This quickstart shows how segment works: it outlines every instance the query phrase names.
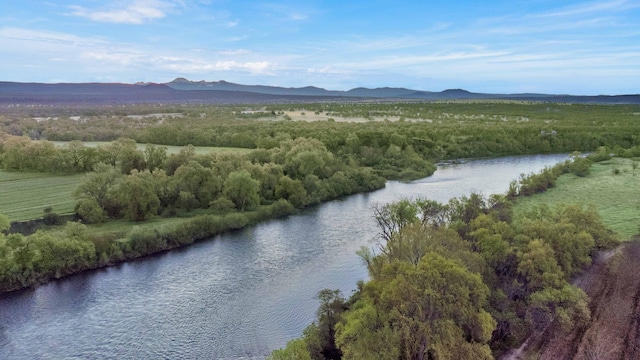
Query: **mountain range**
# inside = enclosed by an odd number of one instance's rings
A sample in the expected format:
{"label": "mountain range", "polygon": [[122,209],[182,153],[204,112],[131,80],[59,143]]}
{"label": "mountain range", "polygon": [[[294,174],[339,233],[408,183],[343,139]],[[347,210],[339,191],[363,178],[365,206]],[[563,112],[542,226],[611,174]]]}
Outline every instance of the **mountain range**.
{"label": "mountain range", "polygon": [[610,95],[588,96],[526,93],[518,94],[498,94],[476,93],[461,89],[450,89],[438,92],[415,90],[398,87],[366,88],[360,87],[345,91],[328,90],[312,86],[293,88],[259,85],[245,85],[222,81],[191,81],[184,78],[178,78],[165,84],[151,83],[124,84],[120,83],[59,83],[55,84],[37,83],[0,82],[0,104],[77,104],[94,105],[148,103],[183,103],[228,104],[298,102],[376,100],[380,101],[403,100],[421,100],[425,101],[448,100],[495,99],[575,103],[640,104],[640,94],[628,95]]}

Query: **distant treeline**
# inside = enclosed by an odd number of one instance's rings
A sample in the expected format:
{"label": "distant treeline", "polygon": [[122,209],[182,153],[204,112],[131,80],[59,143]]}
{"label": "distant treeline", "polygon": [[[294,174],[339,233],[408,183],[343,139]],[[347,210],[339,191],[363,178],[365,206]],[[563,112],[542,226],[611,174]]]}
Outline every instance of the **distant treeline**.
{"label": "distant treeline", "polygon": [[[26,135],[32,139],[102,141],[109,141],[124,137],[133,139],[137,142],[154,144],[235,147],[267,150],[279,147],[282,141],[309,138],[319,140],[333,156],[346,164],[370,167],[379,175],[389,179],[419,177],[429,173],[430,163],[445,159],[470,158],[526,154],[592,151],[601,146],[606,147],[612,152],[622,156],[624,149],[640,146],[640,105],[587,105],[546,103],[480,102],[453,103],[400,103],[388,104],[322,103],[299,105],[273,105],[262,107],[180,107],[163,109],[181,116],[154,117],[127,117],[127,111],[138,114],[142,109],[151,112],[153,108],[122,107],[85,113],[77,118],[62,117],[48,120],[21,117],[9,119],[0,117],[0,130],[13,135]],[[302,111],[310,116],[319,114],[332,120],[327,121],[287,121],[283,111]],[[359,123],[332,121],[341,117],[366,119]],[[67,160],[60,169],[79,166],[76,162],[70,165]]]}

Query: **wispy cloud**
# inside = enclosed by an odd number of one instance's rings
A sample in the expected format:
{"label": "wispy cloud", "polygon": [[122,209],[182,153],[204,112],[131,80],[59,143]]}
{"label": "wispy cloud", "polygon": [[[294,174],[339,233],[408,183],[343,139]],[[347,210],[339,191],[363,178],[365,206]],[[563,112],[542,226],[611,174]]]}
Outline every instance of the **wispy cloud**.
{"label": "wispy cloud", "polygon": [[606,12],[620,12],[629,10],[635,8],[640,8],[640,3],[636,0],[607,0],[603,1],[587,2],[562,8],[558,10],[537,14],[536,17],[561,17],[590,14]]}
{"label": "wispy cloud", "polygon": [[296,12],[291,12],[289,15],[290,19],[293,20],[305,20],[309,17],[308,15]]}
{"label": "wispy cloud", "polygon": [[251,61],[244,62],[231,60],[229,61],[208,61],[205,59],[198,59],[174,57],[156,57],[150,60],[155,65],[157,69],[173,71],[177,73],[196,74],[225,71],[233,71],[248,72],[252,74],[267,74],[274,65],[267,61],[259,61],[255,62]]}
{"label": "wispy cloud", "polygon": [[128,2],[119,2],[105,9],[91,9],[81,6],[68,6],[72,10],[71,15],[82,17],[98,22],[114,23],[137,24],[141,24],[148,21],[164,18],[169,10],[174,7],[174,4],[166,1],[156,0],[136,0]]}
{"label": "wispy cloud", "polygon": [[2,48],[6,51],[15,51],[20,52],[30,50],[29,52],[36,52],[51,49],[63,49],[66,47],[94,47],[104,43],[104,41],[96,38],[83,37],[72,34],[57,32],[41,31],[19,28],[0,28],[0,44],[6,44]]}
{"label": "wispy cloud", "polygon": [[110,42],[102,39],[81,37],[76,35],[53,32],[46,32],[15,28],[0,28],[0,48],[6,48],[24,55],[28,57],[35,67],[48,62],[65,63],[68,67],[75,63],[77,68],[85,70],[90,69],[101,71],[112,69],[137,71],[150,70],[168,71],[178,74],[204,74],[220,72],[225,72],[253,74],[270,74],[275,66],[274,62],[244,49],[196,52],[186,55],[179,51],[147,48],[131,44]]}
{"label": "wispy cloud", "polygon": [[232,49],[228,50],[224,50],[218,51],[218,54],[226,56],[232,56],[245,55],[251,53],[251,51],[244,49]]}

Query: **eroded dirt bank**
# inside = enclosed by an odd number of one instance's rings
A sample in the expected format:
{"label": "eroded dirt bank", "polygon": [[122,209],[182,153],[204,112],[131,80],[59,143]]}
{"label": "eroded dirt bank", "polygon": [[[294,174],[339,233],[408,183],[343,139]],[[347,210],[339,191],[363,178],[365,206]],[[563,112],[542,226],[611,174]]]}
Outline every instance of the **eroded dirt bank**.
{"label": "eroded dirt bank", "polygon": [[591,322],[586,326],[574,328],[570,333],[564,333],[552,324],[542,333],[528,339],[524,348],[513,351],[502,359],[573,359],[577,360],[640,359],[640,239],[637,235],[634,240],[611,252],[598,254],[590,268],[580,277],[573,282],[583,289],[590,297]]}

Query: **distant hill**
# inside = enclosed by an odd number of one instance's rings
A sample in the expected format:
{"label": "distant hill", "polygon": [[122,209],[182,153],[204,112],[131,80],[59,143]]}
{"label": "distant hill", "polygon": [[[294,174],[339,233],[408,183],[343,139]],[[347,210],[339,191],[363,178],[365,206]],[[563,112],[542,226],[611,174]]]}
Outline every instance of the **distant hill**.
{"label": "distant hill", "polygon": [[331,97],[294,95],[285,95],[227,90],[211,90],[207,91],[179,90],[172,88],[165,84],[143,84],[93,83],[66,83],[54,84],[30,83],[0,82],[0,105],[4,104],[73,105],[98,105],[121,104],[161,103],[226,104],[278,103],[295,102],[329,101],[335,99]]}
{"label": "distant hill", "polygon": [[275,95],[291,95],[314,96],[340,96],[344,92],[338,91],[329,91],[324,89],[311,86],[299,88],[290,88],[259,85],[244,85],[227,82],[223,80],[216,82],[192,81],[182,78],[178,78],[166,84],[169,87],[179,90],[201,90],[236,91]]}
{"label": "distant hill", "polygon": [[34,83],[0,82],[0,104],[73,104],[80,105],[103,104],[166,103],[237,104],[331,101],[355,101],[367,99],[382,101],[403,100],[424,100],[428,101],[470,99],[495,99],[575,103],[640,104],[640,95],[616,95],[584,96],[524,93],[525,94],[495,94],[475,93],[462,89],[448,89],[440,92],[424,91],[401,88],[386,87],[373,89],[361,87],[346,91],[328,90],[312,86],[293,88],[259,85],[245,85],[222,81],[191,81],[184,78],[178,78],[165,84],[147,83],[126,84],[116,83],[60,83],[56,84]]}
{"label": "distant hill", "polygon": [[368,88],[360,87],[345,91],[328,90],[312,86],[297,88],[292,88],[258,85],[245,85],[228,82],[223,80],[215,82],[197,81],[191,81],[184,78],[177,78],[166,85],[174,89],[195,91],[200,90],[238,91],[263,94],[280,95],[351,97],[387,99],[391,98],[406,99],[439,100],[474,99],[497,99],[583,103],[587,102],[602,103],[640,103],[640,94],[630,95],[612,95],[588,96],[544,94],[527,93],[519,94],[497,94],[475,93],[462,89],[449,89],[439,92],[415,90],[404,88],[383,87],[379,88]]}

